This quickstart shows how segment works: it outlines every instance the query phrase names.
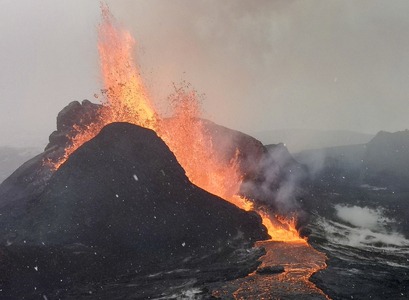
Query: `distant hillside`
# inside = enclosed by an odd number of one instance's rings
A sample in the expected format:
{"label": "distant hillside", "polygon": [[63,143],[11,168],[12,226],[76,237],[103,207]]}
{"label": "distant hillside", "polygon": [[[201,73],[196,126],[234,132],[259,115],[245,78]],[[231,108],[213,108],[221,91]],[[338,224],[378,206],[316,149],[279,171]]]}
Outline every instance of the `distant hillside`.
{"label": "distant hillside", "polygon": [[304,150],[325,148],[332,147],[368,143],[375,135],[343,130],[325,131],[302,129],[290,129],[286,130],[275,130],[256,132],[251,135],[260,140],[264,145],[271,144],[284,143],[291,153],[296,153]]}
{"label": "distant hillside", "polygon": [[366,144],[362,144],[360,145],[356,145],[342,146],[311,150],[307,150],[294,154],[294,158],[300,163],[308,167],[309,172],[312,177],[327,183],[336,184],[348,184],[359,181],[363,164],[363,160],[366,150]]}
{"label": "distant hillside", "polygon": [[21,148],[5,146],[0,146],[0,183],[2,182],[17,169],[21,165],[28,160],[42,151],[41,149],[33,148]]}
{"label": "distant hillside", "polygon": [[401,190],[409,190],[409,130],[392,133],[380,131],[372,140],[365,144],[344,146],[302,151],[294,155],[295,159],[299,162],[307,166],[311,175],[324,182],[331,182],[339,184],[346,183],[353,183],[357,185],[363,184],[373,186],[382,187],[397,188]]}
{"label": "distant hillside", "polygon": [[381,131],[368,143],[363,163],[363,173],[362,175],[367,182],[372,185],[401,186],[408,186],[409,182],[409,130],[392,133]]}

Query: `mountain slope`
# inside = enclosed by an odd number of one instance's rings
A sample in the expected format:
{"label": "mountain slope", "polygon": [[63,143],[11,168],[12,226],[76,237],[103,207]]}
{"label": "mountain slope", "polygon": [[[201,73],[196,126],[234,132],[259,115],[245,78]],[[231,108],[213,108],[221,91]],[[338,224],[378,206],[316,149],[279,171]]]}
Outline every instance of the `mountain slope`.
{"label": "mountain slope", "polygon": [[14,147],[4,146],[0,148],[0,183],[13,173],[14,169],[15,170],[26,161],[30,159],[37,154],[41,152],[41,150],[37,148],[25,147],[27,148],[18,147]]}

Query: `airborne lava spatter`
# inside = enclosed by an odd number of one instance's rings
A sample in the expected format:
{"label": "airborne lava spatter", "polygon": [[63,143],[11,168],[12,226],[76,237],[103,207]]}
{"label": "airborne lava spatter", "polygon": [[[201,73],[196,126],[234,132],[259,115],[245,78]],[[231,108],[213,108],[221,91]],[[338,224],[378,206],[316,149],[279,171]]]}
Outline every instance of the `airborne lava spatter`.
{"label": "airborne lava spatter", "polygon": [[[66,148],[63,156],[57,161],[53,163],[53,168],[57,169],[77,148],[97,135],[105,125],[115,122],[127,122],[154,130],[164,140],[176,157],[191,181],[198,186],[246,210],[252,210],[253,206],[251,201],[239,196],[239,189],[243,178],[238,167],[238,153],[227,163],[223,161],[213,149],[211,135],[207,132],[201,118],[197,94],[193,91],[187,91],[183,88],[179,89],[170,98],[174,114],[171,118],[165,119],[160,117],[156,111],[141,78],[132,56],[132,52],[135,42],[129,32],[117,26],[106,5],[101,5],[103,20],[99,27],[99,42],[98,46],[104,90],[105,100],[98,112],[98,117],[84,131],[74,126],[70,136],[71,144]],[[306,241],[300,237],[295,227],[295,219],[279,218],[273,221],[265,212],[260,212],[264,224],[267,228],[269,233],[275,240],[284,241]]]}

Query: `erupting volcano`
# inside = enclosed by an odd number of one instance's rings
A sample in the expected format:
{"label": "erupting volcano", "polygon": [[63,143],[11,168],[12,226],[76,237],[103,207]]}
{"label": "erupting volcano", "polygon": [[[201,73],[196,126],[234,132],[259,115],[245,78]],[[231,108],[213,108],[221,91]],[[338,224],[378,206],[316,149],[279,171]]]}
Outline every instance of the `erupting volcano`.
{"label": "erupting volcano", "polygon": [[[132,56],[135,42],[130,34],[116,23],[107,6],[102,5],[102,22],[99,27],[99,41],[98,46],[103,84],[101,104],[71,102],[57,117],[57,130],[50,137],[50,143],[43,154],[26,163],[0,186],[0,221],[2,238],[7,246],[4,257],[15,257],[16,271],[0,279],[9,284],[11,292],[18,276],[32,276],[18,273],[32,254],[37,265],[33,269],[46,269],[46,276],[38,278],[36,284],[58,296],[61,291],[69,289],[79,296],[88,285],[75,286],[81,276],[88,276],[86,284],[97,285],[107,276],[98,269],[110,258],[117,257],[107,265],[114,282],[127,283],[133,272],[139,274],[123,292],[128,295],[136,289],[138,297],[168,295],[179,285],[178,278],[193,278],[196,286],[206,286],[206,293],[215,297],[255,298],[261,295],[266,298],[283,295],[312,295],[318,299],[324,299],[326,295],[308,280],[312,274],[325,267],[326,256],[312,248],[297,230],[300,208],[295,201],[285,205],[282,198],[280,176],[293,183],[298,164],[288,159],[289,173],[285,173],[269,151],[257,140],[244,134],[215,124],[203,118],[198,93],[187,85],[178,86],[168,100],[172,112],[171,116],[164,116],[156,109]],[[103,292],[108,298],[119,288],[109,285]],[[30,295],[30,283],[15,295]],[[75,268],[88,261],[85,275]],[[161,288],[156,288],[156,275],[163,279]],[[68,278],[76,278],[69,282],[70,288],[60,284]],[[271,180],[270,167],[274,167],[274,176],[278,180]],[[31,247],[28,256],[21,244]],[[261,249],[267,250],[260,262],[255,261],[263,254]],[[66,268],[64,261],[70,261],[73,267]],[[251,248],[258,239],[260,248]],[[156,290],[144,291],[153,284]],[[281,270],[279,277],[274,274],[275,270]],[[236,282],[227,280],[244,277]],[[174,270],[179,264],[186,267]],[[269,236],[269,242],[260,242]],[[50,261],[46,259],[51,253],[53,257]],[[56,267],[64,269],[59,274]],[[56,281],[60,274],[64,279]],[[180,275],[171,277],[175,271]]]}
{"label": "erupting volcano", "polygon": [[[263,224],[267,229],[272,241],[294,243],[314,252],[308,245],[305,238],[301,238],[296,228],[297,224],[297,216],[295,212],[285,215],[280,215],[270,210],[268,206],[255,204],[253,200],[248,199],[240,193],[240,188],[245,177],[251,176],[245,166],[240,163],[244,154],[237,148],[229,149],[231,153],[226,153],[226,147],[218,151],[214,139],[214,134],[202,118],[198,94],[187,86],[175,87],[175,92],[168,98],[173,114],[169,117],[164,117],[156,110],[142,79],[132,55],[135,42],[130,33],[122,28],[116,23],[107,6],[102,5],[102,22],[99,27],[99,42],[98,46],[100,58],[101,72],[104,86],[103,93],[105,100],[99,108],[96,115],[86,127],[74,125],[69,135],[70,141],[61,157],[54,161],[48,161],[53,169],[58,169],[76,149],[96,136],[106,125],[117,122],[126,122],[154,130],[165,142],[176,157],[191,182],[211,193],[220,197],[246,211],[254,210],[261,216]],[[325,266],[325,256],[315,255],[314,259],[319,260],[311,265],[303,267],[307,270],[302,279],[307,282],[310,275]],[[228,144],[231,136],[223,136]],[[292,264],[288,263],[289,271]],[[251,162],[256,165],[259,161]]]}
{"label": "erupting volcano", "polygon": [[[215,151],[211,134],[201,118],[201,113],[198,96],[196,92],[185,87],[175,88],[175,93],[168,98],[174,114],[169,118],[165,118],[156,111],[143,82],[132,55],[135,42],[129,32],[119,27],[113,18],[107,6],[102,5],[102,16],[103,20],[99,27],[99,48],[101,70],[104,87],[103,92],[105,99],[94,118],[85,128],[74,125],[69,135],[70,142],[62,156],[55,161],[49,161],[52,168],[57,169],[77,148],[97,135],[105,125],[117,122],[126,122],[154,130],[166,143],[184,169],[191,182],[247,211],[254,209],[253,202],[240,195],[240,186],[245,175],[240,167],[240,150],[235,148],[234,156],[226,158],[226,154]],[[296,229],[296,216],[281,216],[275,217],[264,211],[258,211],[273,240],[280,241],[303,241]]]}
{"label": "erupting volcano", "polygon": [[[404,16],[348,5],[344,12],[356,11],[357,18],[316,18],[317,4],[238,1],[183,1],[175,2],[112,1],[112,6],[144,42],[145,58],[139,66],[134,37],[115,19],[107,5],[82,1],[46,5],[37,10],[23,4],[9,3],[29,26],[17,26],[10,9],[6,9],[5,33],[7,49],[3,50],[5,80],[2,104],[36,106],[27,116],[24,111],[7,109],[7,114],[20,113],[17,122],[7,122],[9,116],[3,116],[3,139],[0,152],[0,299],[315,299],[409,299],[409,131],[360,133],[330,128],[385,130],[401,123],[379,118],[378,126],[371,121],[371,114],[348,114],[349,123],[345,124],[346,113],[366,106],[374,98],[359,87],[360,80],[368,77],[363,66],[372,60],[377,67],[379,52],[369,53],[364,47],[401,36]],[[33,157],[34,152],[8,144],[7,136],[15,135],[19,144],[28,142],[24,135],[34,129],[28,122],[35,120],[35,130],[41,130],[58,100],[65,104],[56,117],[56,128],[49,136],[49,143]],[[388,76],[398,58],[403,59],[401,47],[388,47],[378,73],[369,78],[382,82],[384,77],[399,79],[402,72]],[[387,112],[376,108],[387,117],[396,108],[402,111],[405,103],[400,94],[390,95],[390,83],[385,87],[379,87],[377,102],[394,103]],[[203,102],[224,123],[241,121],[238,127],[251,131],[253,136],[213,123],[202,107]],[[333,33],[366,55],[352,55],[326,37]],[[385,16],[377,26],[393,33],[382,38],[366,29],[381,15]],[[191,74],[164,96],[168,82],[182,74]],[[330,15],[345,6],[337,2],[320,7]],[[25,77],[35,78],[28,87],[14,84]],[[75,34],[81,24],[81,32],[98,36],[97,41]],[[206,97],[192,87],[189,80],[202,84]],[[95,100],[75,101],[92,90]],[[29,58],[36,53],[36,64],[21,59],[22,53]],[[99,74],[97,87],[86,71]],[[315,52],[316,46],[327,54],[324,60]],[[362,95],[362,103],[347,101]],[[62,99],[49,100],[57,91]],[[30,16],[44,10],[38,20]],[[306,130],[286,130],[290,125]],[[62,15],[54,10],[67,6]],[[99,67],[88,63],[99,59]],[[153,70],[147,78],[143,70]],[[336,101],[336,111],[328,104]],[[338,78],[329,81],[329,73]],[[51,106],[45,111],[41,103]],[[99,25],[89,28],[90,21]],[[67,14],[70,6],[74,17]]]}

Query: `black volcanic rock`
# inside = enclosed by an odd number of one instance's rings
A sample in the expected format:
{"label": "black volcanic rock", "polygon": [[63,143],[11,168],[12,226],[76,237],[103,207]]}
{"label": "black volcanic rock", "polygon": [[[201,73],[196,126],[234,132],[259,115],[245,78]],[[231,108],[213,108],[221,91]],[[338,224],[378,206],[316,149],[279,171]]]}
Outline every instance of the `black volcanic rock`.
{"label": "black volcanic rock", "polygon": [[[102,106],[98,104],[93,103],[88,100],[83,100],[81,104],[77,101],[73,101],[70,103],[60,111],[57,117],[57,130],[52,133],[49,138],[49,143],[44,150],[64,148],[68,145],[69,141],[69,135],[73,134],[75,130],[81,130],[93,122],[97,120],[98,112]],[[77,127],[74,130],[74,124]]]}
{"label": "black volcanic rock", "polygon": [[51,178],[46,189],[39,199],[33,199],[30,204],[30,213],[21,225],[25,228],[29,227],[31,231],[27,235],[19,236],[17,240],[25,240],[34,244],[49,243],[54,244],[81,243],[91,245],[125,245],[144,252],[151,246],[157,248],[168,247],[171,252],[210,244],[213,246],[226,241],[238,235],[243,235],[243,240],[252,241],[264,238],[263,234],[255,234],[260,227],[256,227],[259,220],[254,215],[250,215],[219,198],[213,196],[190,183],[173,155],[161,139],[152,131],[128,124],[117,124],[106,126],[97,137],[78,149],[69,159]]}
{"label": "black volcanic rock", "polygon": [[259,274],[277,274],[282,273],[286,270],[285,269],[283,266],[277,265],[276,266],[272,266],[260,267],[255,271]]}
{"label": "black volcanic rock", "polygon": [[[179,268],[206,270],[202,275],[194,275],[198,282],[245,275],[250,270],[257,266],[256,258],[262,253],[252,253],[240,250],[250,248],[256,240],[266,239],[267,235],[259,217],[255,214],[246,212],[190,183],[181,167],[166,145],[153,131],[125,123],[115,123],[105,127],[96,137],[76,150],[42,187],[41,191],[27,191],[21,194],[13,190],[12,180],[20,179],[17,189],[21,188],[25,178],[24,170],[34,171],[38,166],[29,165],[19,171],[18,176],[7,182],[7,191],[0,185],[0,238],[3,245],[0,250],[3,254],[0,270],[7,261],[9,271],[0,274],[0,286],[4,295],[24,296],[37,295],[33,287],[59,297],[68,291],[78,296],[92,286],[91,290],[105,282],[131,280],[136,272],[145,278],[151,272]],[[14,199],[10,199],[14,195],[20,195]],[[241,264],[235,264],[238,258]]]}

